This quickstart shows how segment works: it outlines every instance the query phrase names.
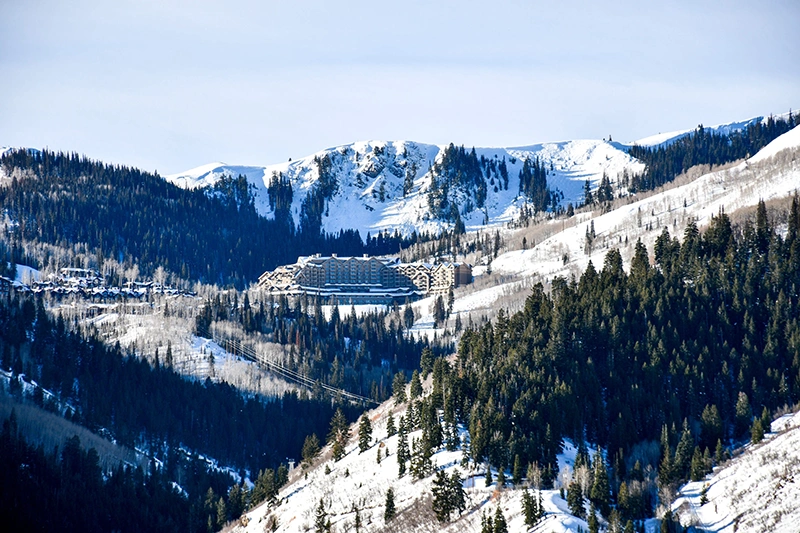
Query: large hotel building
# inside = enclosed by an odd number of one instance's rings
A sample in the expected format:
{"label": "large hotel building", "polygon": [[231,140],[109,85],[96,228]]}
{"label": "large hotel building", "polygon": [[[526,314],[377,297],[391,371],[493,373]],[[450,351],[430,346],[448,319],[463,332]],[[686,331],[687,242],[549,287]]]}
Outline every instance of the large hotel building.
{"label": "large hotel building", "polygon": [[282,266],[260,275],[259,288],[276,294],[317,296],[327,301],[336,299],[339,303],[387,303],[408,298],[412,300],[424,296],[446,294],[452,288],[472,282],[472,269],[470,264],[448,262],[436,264],[420,263],[403,263],[394,258],[364,256],[357,257],[317,256],[299,257],[295,264]]}

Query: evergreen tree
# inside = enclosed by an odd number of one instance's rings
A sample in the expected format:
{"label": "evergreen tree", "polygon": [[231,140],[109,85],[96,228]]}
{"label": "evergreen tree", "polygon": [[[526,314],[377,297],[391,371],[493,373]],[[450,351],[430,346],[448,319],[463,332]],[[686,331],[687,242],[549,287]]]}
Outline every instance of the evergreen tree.
{"label": "evergreen tree", "polygon": [[360,454],[367,450],[370,446],[371,441],[372,437],[372,426],[368,416],[365,412],[360,419],[359,428],[359,444]]}
{"label": "evergreen tree", "polygon": [[589,180],[587,179],[584,183],[583,191],[584,195],[584,205],[589,206],[594,203],[594,199],[592,194]]}
{"label": "evergreen tree", "polygon": [[567,502],[571,513],[578,518],[585,518],[585,512],[583,494],[579,483],[574,479],[569,485],[567,491]]}
{"label": "evergreen tree", "polygon": [[397,432],[395,425],[393,414],[390,412],[387,419],[387,436],[390,437],[394,436]]}
{"label": "evergreen tree", "polygon": [[407,330],[412,328],[414,324],[414,313],[413,309],[410,304],[407,303],[404,308],[403,315],[403,319],[405,327]]}
{"label": "evergreen tree", "polygon": [[307,436],[304,442],[302,450],[302,455],[305,465],[311,465],[320,452],[320,443],[318,437],[312,433],[311,435]]}
{"label": "evergreen tree", "polygon": [[715,449],[715,462],[718,466],[719,465],[721,464],[724,458],[724,449],[722,445],[721,439],[718,439]]}
{"label": "evergreen tree", "polygon": [[398,434],[398,447],[397,451],[398,473],[398,477],[403,477],[406,472],[406,463],[410,457],[410,454],[406,426],[405,417],[401,417]]}
{"label": "evergreen tree", "polygon": [[405,374],[399,372],[395,374],[393,381],[393,395],[395,399],[395,405],[399,405],[406,402],[406,395],[405,391],[406,385]]}
{"label": "evergreen tree", "polygon": [[500,488],[504,488],[505,486],[505,473],[504,466],[500,466],[498,469],[497,480],[497,487]]}
{"label": "evergreen tree", "polygon": [[326,510],[324,503],[323,498],[320,498],[319,504],[317,507],[315,517],[315,533],[330,533],[331,529],[331,523]]}
{"label": "evergreen tree", "polygon": [[494,523],[491,515],[487,515],[484,510],[481,519],[481,533],[494,533]]}
{"label": "evergreen tree", "polygon": [[605,463],[603,459],[601,450],[598,448],[595,458],[593,473],[593,481],[589,496],[592,503],[600,510],[603,515],[608,515],[610,503],[610,489],[608,472]]}
{"label": "evergreen tree", "polygon": [[538,523],[539,517],[539,513],[538,504],[531,495],[527,488],[523,489],[522,502],[524,522],[527,528],[533,528]]}
{"label": "evergreen tree", "polygon": [[701,415],[701,425],[700,446],[714,446],[717,440],[723,438],[723,426],[719,411],[716,405],[706,405]]}
{"label": "evergreen tree", "polygon": [[433,313],[434,322],[436,327],[441,327],[444,323],[446,319],[446,309],[444,301],[441,295],[435,297]]}
{"label": "evergreen tree", "polygon": [[628,486],[626,482],[622,481],[619,488],[617,495],[617,505],[620,511],[623,518],[631,516],[632,508],[630,495],[628,490]]}
{"label": "evergreen tree", "polygon": [[690,475],[691,481],[698,481],[704,477],[706,470],[702,455],[701,455],[699,447],[695,446],[691,461]]}
{"label": "evergreen tree", "polygon": [[752,420],[752,412],[747,395],[744,391],[740,391],[738,397],[735,408],[735,426],[734,428],[735,436],[740,437],[748,430]]}
{"label": "evergreen tree", "polygon": [[503,514],[500,506],[498,505],[495,513],[494,522],[494,526],[493,533],[508,533],[508,528],[507,523]]}
{"label": "evergreen tree", "polygon": [[431,458],[433,454],[430,444],[430,440],[423,430],[423,436],[419,439],[413,439],[412,444],[410,472],[415,479],[422,479],[430,474],[433,468]]}
{"label": "evergreen tree", "polygon": [[413,400],[421,396],[422,392],[422,388],[419,371],[414,370],[411,381],[410,390],[410,399]]}
{"label": "evergreen tree", "polygon": [[522,468],[520,456],[517,453],[514,458],[514,461],[512,475],[512,482],[516,487],[521,483],[522,479]]}
{"label": "evergreen tree", "polygon": [[242,484],[234,484],[228,494],[228,508],[229,516],[233,519],[239,518],[244,512],[247,507],[248,492],[242,481]]}
{"label": "evergreen tree", "polygon": [[217,529],[221,529],[227,521],[227,508],[224,500],[221,496],[217,501],[216,508],[216,523]]}
{"label": "evergreen tree", "polygon": [[754,444],[758,444],[763,440],[764,436],[764,432],[761,420],[760,418],[756,418],[753,422],[751,430],[751,442]]}
{"label": "evergreen tree", "polygon": [[420,368],[422,371],[422,377],[425,378],[429,375],[433,368],[433,351],[427,347],[422,350],[420,361]]}
{"label": "evergreen tree", "polygon": [[688,427],[688,423],[685,419],[681,438],[676,449],[673,466],[674,475],[684,480],[688,476],[690,469],[690,464],[692,457],[693,440]]}
{"label": "evergreen tree", "polygon": [[596,510],[594,504],[591,504],[587,522],[588,524],[589,533],[599,533],[599,529],[600,525],[597,517]]}
{"label": "evergreen tree", "polygon": [[433,502],[432,503],[434,512],[440,522],[448,522],[452,513],[456,511],[460,514],[466,509],[466,495],[463,489],[463,480],[459,472],[456,470],[448,477],[443,470],[438,470],[432,485]]}
{"label": "evergreen tree", "polygon": [[431,492],[433,496],[432,505],[433,511],[440,523],[448,522],[453,509],[452,503],[450,499],[449,480],[443,470],[438,470],[433,481]]}
{"label": "evergreen tree", "polygon": [[348,424],[343,412],[338,407],[331,421],[330,426],[330,431],[328,437],[328,443],[332,445],[333,460],[338,461],[344,456],[345,447],[349,431]]}
{"label": "evergreen tree", "polygon": [[450,500],[454,510],[456,510],[460,516],[466,508],[466,494],[463,487],[464,481],[459,471],[456,468],[451,474],[449,480]]}
{"label": "evergreen tree", "polygon": [[658,479],[661,486],[664,487],[669,486],[674,480],[674,475],[673,462],[671,457],[671,453],[668,440],[666,446],[663,446],[663,455],[659,466],[658,475]]}
{"label": "evergreen tree", "polygon": [[392,521],[396,515],[395,503],[394,498],[394,492],[391,486],[387,491],[385,505],[384,516],[384,520],[386,524]]}
{"label": "evergreen tree", "polygon": [[768,433],[771,429],[771,425],[772,419],[768,409],[765,405],[762,410],[761,420],[761,424],[764,431]]}

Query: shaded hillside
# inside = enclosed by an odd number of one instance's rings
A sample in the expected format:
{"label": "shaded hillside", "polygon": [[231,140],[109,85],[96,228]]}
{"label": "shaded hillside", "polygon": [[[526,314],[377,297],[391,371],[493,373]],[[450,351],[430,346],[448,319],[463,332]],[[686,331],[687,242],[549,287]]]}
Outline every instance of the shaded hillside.
{"label": "shaded hillside", "polygon": [[[269,402],[246,397],[228,384],[187,380],[170,369],[170,352],[162,354],[163,360],[152,367],[146,360],[126,356],[118,347],[105,346],[98,338],[84,338],[66,328],[63,321],[50,319],[39,301],[38,305],[29,297],[3,299],[0,308],[0,350],[3,366],[51,391],[55,399],[38,399],[45,408],[53,401],[71,404],[76,408],[72,420],[94,431],[104,428],[122,444],[138,447],[170,463],[168,455],[179,446],[214,458],[223,464],[255,473],[264,468],[276,467],[288,457],[296,457],[306,436],[311,433],[323,434],[334,410],[329,399],[312,400],[288,393],[278,400]],[[22,394],[19,381],[11,379],[10,393],[18,396]],[[350,408],[347,412],[353,415],[356,408]]]}

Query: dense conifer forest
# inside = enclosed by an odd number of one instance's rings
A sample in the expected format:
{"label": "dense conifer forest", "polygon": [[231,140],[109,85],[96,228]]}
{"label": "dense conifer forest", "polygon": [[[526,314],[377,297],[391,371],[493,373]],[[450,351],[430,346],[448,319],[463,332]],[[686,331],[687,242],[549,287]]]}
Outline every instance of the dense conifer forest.
{"label": "dense conifer forest", "polygon": [[433,354],[440,355],[453,348],[452,344],[439,339],[416,338],[406,333],[414,323],[413,310],[407,305],[402,313],[399,306],[395,305],[386,310],[377,310],[358,316],[353,307],[340,307],[334,302],[330,318],[325,317],[319,300],[306,297],[291,301],[285,296],[270,296],[252,306],[247,295],[241,304],[224,294],[206,302],[195,321],[195,333],[208,337],[212,323],[220,321],[232,321],[240,325],[244,333],[257,335],[259,339],[289,346],[292,356],[288,366],[312,379],[368,397],[380,403],[391,395],[391,381],[393,374],[399,371],[409,374],[418,368],[422,352],[427,348]]}
{"label": "dense conifer forest", "polygon": [[[156,491],[160,479],[179,480],[188,497],[184,520],[194,520],[204,512],[208,489],[218,496],[213,499],[213,513],[217,513],[218,498],[224,497],[223,507],[229,518],[236,518],[245,504],[229,502],[233,480],[229,475],[212,471],[196,454],[205,455],[241,472],[248,471],[257,486],[250,495],[241,486],[233,491],[234,496],[255,503],[273,495],[286,476],[285,458],[297,457],[307,434],[325,434],[335,407],[327,396],[317,399],[288,393],[272,401],[244,396],[228,384],[189,380],[162,364],[151,365],[93,337],[85,338],[69,329],[61,319],[52,319],[38,299],[12,293],[0,303],[0,350],[3,367],[13,371],[8,394],[22,398],[19,377],[23,375],[26,382],[38,384],[32,399],[43,409],[66,412],[66,417],[94,431],[110,435],[119,443],[140,449],[163,462],[163,469],[144,477],[141,473],[120,471],[106,483],[133,484],[139,490],[152,484]],[[44,466],[34,474],[17,480],[20,490],[60,481],[62,468],[48,450],[38,450],[34,459]],[[204,516],[190,531],[212,531],[225,522],[214,521],[211,527]],[[354,420],[360,411],[355,405],[340,405],[348,420]],[[76,517],[94,528],[96,519],[87,514]],[[23,517],[34,511],[20,506],[15,510]],[[43,396],[39,386],[55,393],[55,398]],[[177,497],[168,490],[156,497],[168,499]],[[29,455],[33,453],[19,444],[14,449]],[[54,503],[60,509],[61,502],[75,503],[67,497]]]}
{"label": "dense conifer forest", "polygon": [[[297,454],[306,435],[314,432],[321,433],[333,413],[330,399],[313,400],[288,393],[274,402],[245,397],[226,383],[187,380],[165,365],[151,366],[147,361],[134,357],[93,337],[85,338],[67,328],[62,320],[50,318],[40,301],[37,305],[31,298],[23,297],[4,301],[0,311],[0,340],[2,344],[3,366],[53,392],[60,400],[77,408],[73,420],[93,430],[106,429],[122,444],[138,446],[156,455],[161,454],[163,442],[170,446],[181,445],[214,458],[223,464],[256,472],[261,468],[275,467],[286,458]],[[275,431],[281,420],[290,419],[294,422]],[[346,408],[345,412],[355,417],[355,408]]]}
{"label": "dense conifer forest", "polygon": [[105,478],[99,466],[97,453],[93,449],[84,452],[77,437],[68,440],[61,451],[30,447],[19,434],[13,412],[11,417],[4,421],[0,441],[0,453],[5,465],[0,471],[0,505],[4,529],[11,531],[80,531],[91,532],[114,531],[126,532],[145,531],[174,532],[199,530],[190,526],[190,504],[155,469],[146,474],[141,469],[117,468]]}
{"label": "dense conifer forest", "polygon": [[[632,482],[640,482],[647,466],[658,471],[660,484],[666,486],[707,471],[726,445],[750,438],[753,423],[764,424],[761,416],[800,400],[800,206],[794,197],[785,234],[772,226],[762,201],[754,219],[738,229],[722,211],[702,234],[693,223],[687,227],[681,243],[665,229],[655,244],[653,262],[642,244],[637,243],[629,274],[624,271],[618,250],[609,251],[599,272],[591,263],[579,279],[555,279],[551,294],[536,286],[521,312],[508,316],[500,314],[495,322],[463,333],[456,363],[434,367],[433,406],[443,406],[445,419],[470,425],[469,453],[474,461],[509,469],[515,464],[535,464],[552,480],[556,457],[565,436],[579,443],[588,441],[608,449],[606,466],[611,473],[610,493],[618,499],[622,482],[627,480],[625,499],[629,499]],[[653,499],[638,493],[636,517],[649,515]],[[650,443],[661,443],[655,456],[644,453]]]}
{"label": "dense conifer forest", "polygon": [[629,154],[647,164],[644,173],[633,175],[630,180],[629,187],[632,192],[654,189],[669,182],[682,173],[694,166],[703,164],[715,166],[752,156],[774,139],[792,129],[797,124],[795,116],[791,113],[786,119],[770,117],[764,122],[755,122],[743,129],[729,133],[719,133],[706,129],[701,125],[693,132],[673,142],[655,147],[631,146]]}
{"label": "dense conifer forest", "polygon": [[94,447],[86,450],[76,435],[50,450],[29,445],[18,428],[16,414],[12,411],[10,417],[4,421],[0,438],[0,455],[6,464],[0,471],[0,513],[3,517],[5,528],[11,531],[25,531],[138,532],[142,531],[210,533],[237,519],[249,507],[274,497],[287,478],[286,466],[261,471],[251,490],[242,483],[233,483],[229,475],[210,466],[196,455],[173,454],[161,468],[152,460],[147,468],[120,464],[104,472],[100,465],[100,459]]}

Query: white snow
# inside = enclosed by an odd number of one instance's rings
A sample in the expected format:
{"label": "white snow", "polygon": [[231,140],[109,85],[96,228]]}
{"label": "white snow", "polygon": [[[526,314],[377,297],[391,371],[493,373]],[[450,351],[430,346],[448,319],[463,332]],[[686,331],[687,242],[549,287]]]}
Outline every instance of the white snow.
{"label": "white snow", "polygon": [[[653,135],[628,143],[628,145],[636,145],[644,147],[655,147],[664,144],[669,144],[695,131],[696,128],[686,129],[664,133],[660,133]],[[759,116],[743,121],[738,121],[712,126],[704,126],[705,130],[720,134],[729,134],[735,131],[743,130],[752,124],[760,122],[765,123],[770,117]],[[779,118],[783,119],[788,118],[789,112],[777,115],[772,118]]]}
{"label": "white snow", "polygon": [[[353,530],[355,518],[353,506],[358,506],[364,532],[385,531],[415,531],[480,532],[482,513],[494,516],[496,508],[501,507],[510,531],[526,531],[522,509],[522,491],[509,486],[501,489],[494,483],[486,488],[484,466],[461,467],[462,451],[438,451],[432,458],[435,467],[443,469],[449,474],[458,469],[462,476],[467,497],[467,510],[460,516],[454,514],[450,523],[440,525],[432,516],[430,498],[433,476],[415,481],[409,473],[399,479],[396,455],[399,437],[387,437],[386,420],[391,410],[397,424],[406,407],[396,407],[391,399],[368,413],[373,427],[373,443],[367,451],[360,453],[357,443],[357,423],[350,427],[351,438],[346,448],[346,455],[338,462],[331,460],[329,447],[325,447],[318,462],[306,472],[299,466],[290,475],[290,482],[280,491],[278,504],[264,503],[246,514],[245,525],[238,525],[233,530],[242,533],[258,533],[268,529],[271,519],[277,518],[277,532],[301,532],[313,530],[316,510],[322,497],[329,518],[336,531]],[[570,515],[566,501],[561,498],[557,490],[542,490],[542,500],[547,516],[531,531],[575,533],[589,529],[587,523]],[[389,487],[393,488],[398,515],[389,525],[385,524],[383,517],[386,493]],[[564,454],[558,457],[560,465],[574,463],[575,448],[567,442]],[[421,430],[409,433],[409,442],[421,436]],[[381,463],[377,463],[377,451],[380,447],[382,455]],[[464,438],[468,432],[460,427],[460,435]],[[326,464],[331,472],[325,475]],[[536,491],[531,489],[531,494],[535,499]],[[493,471],[495,481],[497,472]]]}
{"label": "white snow", "polygon": [[15,281],[21,283],[28,285],[35,281],[41,281],[41,275],[40,271],[32,267],[18,264],[17,267]]}
{"label": "white snow", "polygon": [[[324,230],[334,233],[342,229],[358,229],[363,237],[370,233],[387,230],[407,235],[413,232],[438,232],[449,225],[431,216],[428,204],[428,192],[431,182],[431,166],[442,158],[445,147],[405,141],[363,141],[321,151],[301,159],[263,167],[232,166],[214,162],[165,178],[181,187],[194,188],[211,185],[224,175],[236,176],[242,173],[255,188],[256,206],[261,215],[272,217],[267,190],[273,174],[282,174],[290,180],[293,188],[292,216],[296,225],[300,222],[301,205],[309,190],[320,177],[316,158],[330,157],[339,188],[329,203],[323,221]],[[625,145],[595,140],[578,140],[510,148],[476,148],[476,157],[499,162],[505,159],[509,177],[508,189],[504,189],[497,178],[488,185],[486,207],[467,209],[467,197],[459,197],[458,202],[465,225],[471,230],[510,222],[517,217],[524,200],[518,196],[520,171],[526,158],[538,158],[548,169],[548,186],[564,194],[563,204],[581,202],[585,180],[595,184],[606,174],[614,181],[623,170],[639,172],[644,165],[627,155]],[[415,176],[410,193],[403,197],[403,185],[407,172]],[[381,202],[381,187],[385,196]]]}
{"label": "white snow", "polygon": [[[431,182],[431,166],[441,160],[445,147],[408,141],[390,141],[370,140],[329,148],[303,158],[265,166],[239,166],[216,162],[164,177],[177,185],[190,189],[212,185],[223,176],[244,175],[254,187],[256,208],[263,216],[274,217],[267,191],[272,176],[282,174],[291,182],[294,192],[291,211],[295,225],[299,225],[302,204],[310,189],[320,177],[316,159],[329,158],[338,186],[333,198],[327,204],[322,228],[329,233],[345,229],[358,229],[362,236],[386,230],[408,235],[414,232],[438,232],[450,225],[432,217],[428,205],[428,194]],[[496,181],[489,184],[485,208],[470,205],[467,196],[456,194],[455,202],[459,205],[465,225],[471,230],[504,224],[516,219],[525,200],[518,195],[519,175],[524,160],[538,158],[548,170],[548,185],[563,194],[562,205],[582,202],[584,181],[596,185],[605,173],[613,183],[625,171],[636,173],[643,170],[643,164],[626,154],[631,145],[655,146],[674,141],[692,132],[693,128],[649,136],[627,144],[602,140],[578,140],[502,148],[474,148],[478,157],[499,162],[505,158],[509,179],[507,191]],[[763,117],[707,127],[710,132],[729,133],[769,119]],[[413,188],[403,197],[403,184],[407,174],[414,174]]]}
{"label": "white snow", "polygon": [[784,150],[794,148],[800,146],[800,128],[796,127],[795,128],[775,139],[751,158],[749,159],[749,163],[754,164],[765,160],[775,155]]}
{"label": "white snow", "polygon": [[[766,435],[764,441],[757,445],[747,445],[746,450],[704,480],[687,484],[682,488],[673,508],[684,526],[692,525],[709,533],[757,533],[768,531],[775,533],[796,533],[800,524],[800,448],[800,413],[781,418],[772,425],[772,433]],[[707,489],[707,503],[702,503],[702,491]]]}
{"label": "white snow", "polygon": [[[607,250],[617,247],[627,263],[630,259],[636,239],[640,238],[650,251],[657,237],[666,226],[673,236],[681,236],[688,221],[694,219],[700,228],[722,209],[729,213],[743,207],[755,205],[761,199],[766,201],[791,195],[800,188],[800,160],[789,155],[784,162],[772,161],[780,151],[796,149],[800,144],[800,129],[795,128],[777,139],[748,161],[729,169],[705,174],[686,184],[669,189],[597,216],[581,215],[572,225],[526,250],[514,250],[499,255],[492,263],[493,271],[507,275],[512,281],[474,293],[465,300],[456,302],[454,309],[460,310],[474,306],[489,307],[492,300],[513,292],[518,284],[531,277],[544,281],[550,281],[556,276],[567,276],[584,271],[590,259],[600,270]],[[593,222],[596,235],[592,251],[588,255],[585,250],[586,234]]]}

